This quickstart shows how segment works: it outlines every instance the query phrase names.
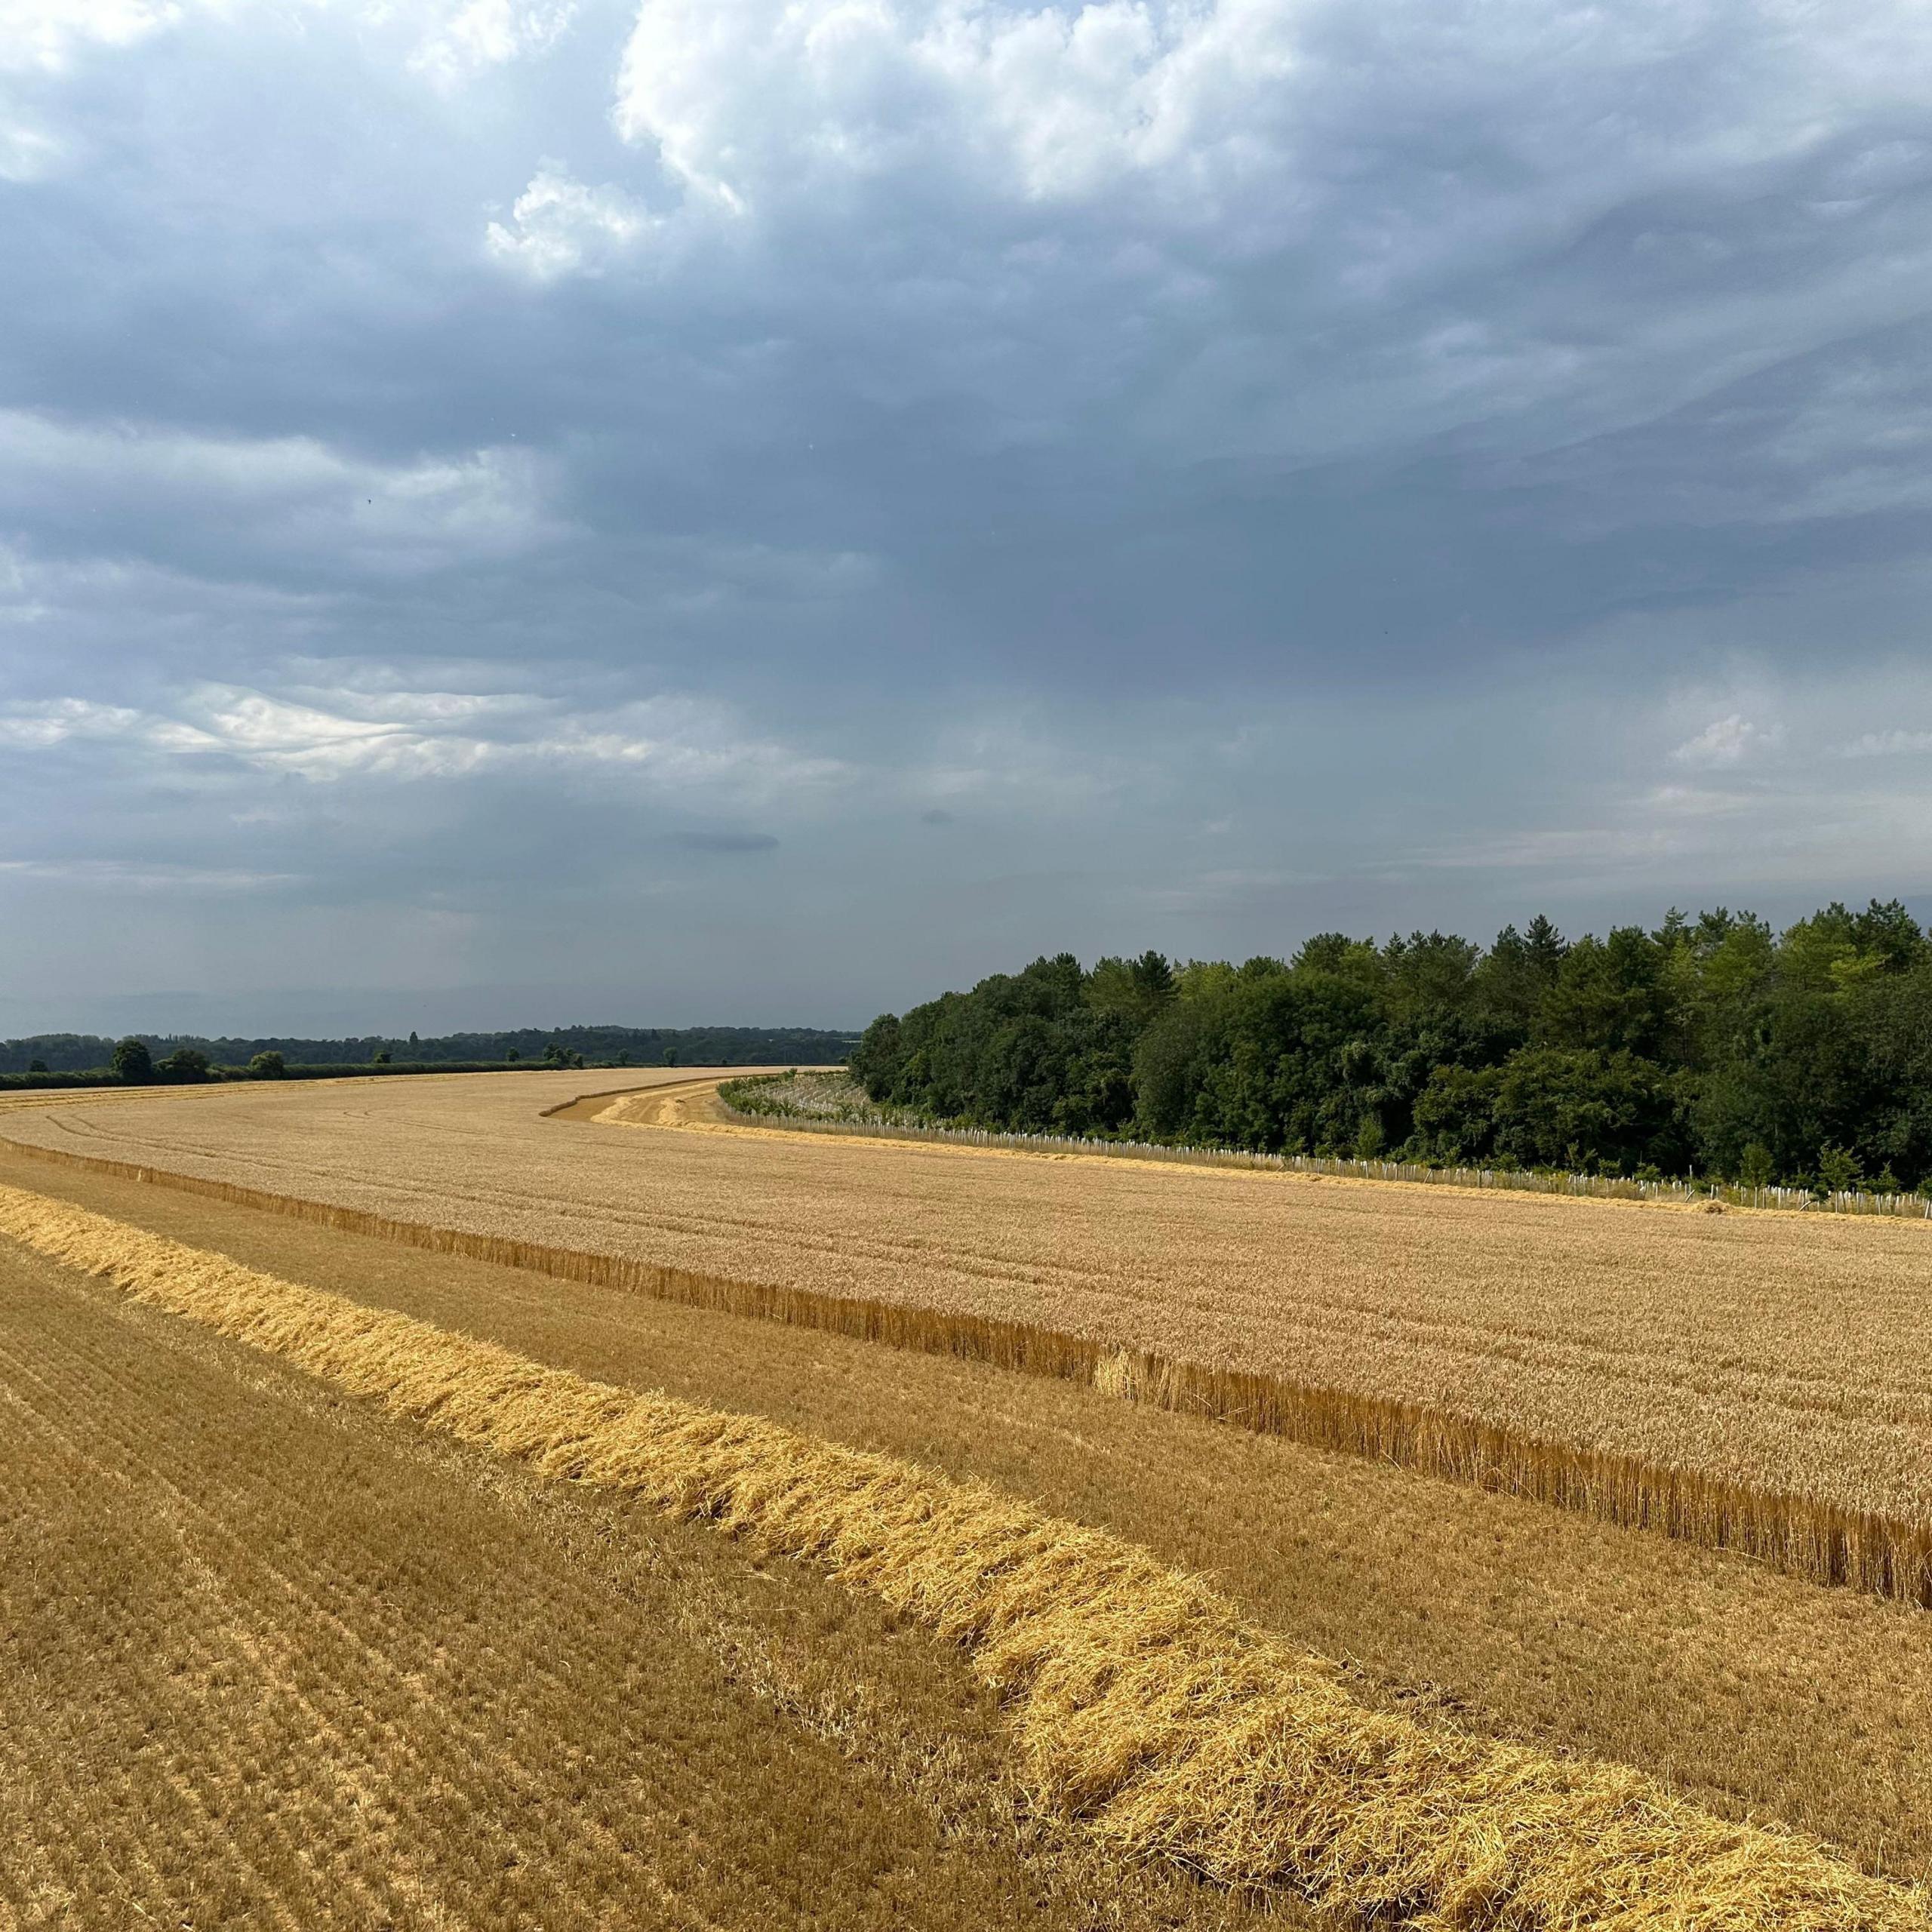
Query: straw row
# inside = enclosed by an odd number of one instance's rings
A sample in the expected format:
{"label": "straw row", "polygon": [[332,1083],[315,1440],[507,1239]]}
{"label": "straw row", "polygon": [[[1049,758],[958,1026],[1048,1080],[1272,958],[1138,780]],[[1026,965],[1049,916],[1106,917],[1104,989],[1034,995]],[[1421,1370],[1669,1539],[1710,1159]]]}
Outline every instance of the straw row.
{"label": "straw row", "polygon": [[15,1150],[60,1166],[146,1183],[322,1226],[577,1282],[1035,1375],[1091,1384],[1120,1398],[1503,1492],[1624,1527],[1651,1530],[1703,1547],[1736,1552],[1815,1584],[1845,1586],[1932,1608],[1932,1524],[1857,1509],[1816,1495],[1759,1487],[1703,1471],[1550,1439],[1435,1406],[1173,1357],[1149,1348],[1126,1348],[1041,1324],[951,1309],[737,1279],[615,1255],[417,1222],[198,1176],[17,1142]]}
{"label": "straw row", "polygon": [[354,1395],[554,1477],[622,1491],[680,1516],[709,1519],[767,1551],[814,1562],[960,1645],[975,1670],[1004,1694],[1020,1758],[1041,1801],[1081,1819],[1128,1854],[1174,1859],[1223,1885],[1294,1889],[1334,1908],[1423,1924],[1685,1932],[1926,1932],[1923,1894],[1861,1874],[1812,1841],[1783,1830],[1721,1821],[1624,1767],[1554,1759],[1528,1748],[1433,1729],[1361,1705],[1326,1664],[1248,1625],[1214,1591],[1122,1541],[902,1461],[817,1440],[770,1422],[596,1383],[418,1320],[284,1281],[235,1262],[19,1189],[0,1187],[0,1233],[110,1281],[130,1297],[273,1354]]}

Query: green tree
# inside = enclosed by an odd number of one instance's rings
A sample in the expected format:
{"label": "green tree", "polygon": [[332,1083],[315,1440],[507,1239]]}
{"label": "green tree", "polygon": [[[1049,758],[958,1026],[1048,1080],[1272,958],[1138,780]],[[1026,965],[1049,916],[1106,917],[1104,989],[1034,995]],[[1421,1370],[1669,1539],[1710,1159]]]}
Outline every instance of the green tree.
{"label": "green tree", "polygon": [[1495,1105],[1500,1075],[1500,1069],[1440,1066],[1432,1069],[1428,1083],[1414,1103],[1413,1117],[1417,1143],[1414,1151],[1425,1160],[1451,1166],[1479,1165],[1494,1153]]}
{"label": "green tree", "polygon": [[259,1079],[280,1078],[285,1076],[286,1069],[285,1057],[281,1052],[270,1049],[256,1054],[249,1061],[249,1071],[252,1077]]}
{"label": "green tree", "polygon": [[1106,1134],[1132,1125],[1150,1137],[1290,1150],[1393,1148],[1408,1158],[1738,1174],[1759,1160],[1785,1177],[1810,1169],[1822,1146],[1839,1149],[1863,1173],[1892,1172],[1912,1186],[1932,1174],[1932,944],[1898,902],[1875,902],[1860,914],[1834,903],[1778,936],[1756,915],[1722,908],[1568,942],[1546,916],[1503,929],[1486,952],[1451,934],[1417,932],[1381,945],[1334,932],[1309,938],[1292,957],[1172,964],[1158,954],[1103,958],[1088,973],[1064,953],[875,1021],[849,1057],[870,1097],[944,1122]]}
{"label": "green tree", "polygon": [[1626,1051],[1534,1048],[1513,1054],[1499,1071],[1493,1105],[1496,1151],[1527,1166],[1627,1172],[1646,1162],[1667,1170],[1682,1168],[1683,1158],[1675,1132],[1675,1110],[1668,1078],[1662,1067]]}
{"label": "green tree", "polygon": [[1151,950],[1132,961],[1112,957],[1100,959],[1085,977],[1081,994],[1087,1005],[1098,1014],[1122,1018],[1137,1029],[1149,1023],[1177,994],[1174,969],[1164,955]]}
{"label": "green tree", "polygon": [[392,1056],[387,1047],[379,1047],[371,1056],[371,1064],[377,1066],[387,1066],[392,1064]]}
{"label": "green tree", "polygon": [[1862,1177],[1860,1165],[1855,1156],[1847,1149],[1828,1143],[1821,1148],[1818,1158],[1818,1176],[1826,1188],[1831,1192],[1847,1192],[1857,1188]]}
{"label": "green tree", "polygon": [[154,1069],[150,1049],[143,1040],[131,1035],[121,1040],[113,1051],[112,1065],[116,1075],[125,1082],[130,1084],[149,1084],[154,1078]]}
{"label": "green tree", "polygon": [[211,1065],[207,1055],[195,1048],[178,1047],[156,1066],[154,1071],[162,1081],[177,1084],[190,1084],[207,1080]]}

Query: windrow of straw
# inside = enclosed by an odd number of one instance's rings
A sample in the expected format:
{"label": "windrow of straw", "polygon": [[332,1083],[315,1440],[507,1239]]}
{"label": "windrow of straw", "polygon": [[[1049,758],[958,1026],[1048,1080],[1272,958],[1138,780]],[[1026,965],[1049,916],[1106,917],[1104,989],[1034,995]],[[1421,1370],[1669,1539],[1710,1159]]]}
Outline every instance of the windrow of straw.
{"label": "windrow of straw", "polygon": [[0,1187],[0,1233],[112,1282],[131,1297],[287,1359],[346,1391],[559,1478],[603,1486],[719,1525],[769,1551],[815,1562],[961,1644],[977,1669],[1004,1693],[1021,1761],[1042,1801],[1079,1817],[1130,1854],[1168,1857],[1227,1886],[1292,1887],[1335,1908],[1436,1926],[1601,1929],[1601,1932],[1927,1931],[1924,1895],[1858,1872],[1816,1844],[1784,1831],[1720,1821],[1625,1767],[1553,1759],[1528,1749],[1429,1728],[1356,1702],[1327,1666],[1245,1624],[1223,1598],[1131,1545],[901,1461],[817,1441],[771,1423],[596,1383],[426,1323],[284,1281],[232,1261],[17,1189]]}
{"label": "windrow of straw", "polygon": [[1174,1357],[1151,1349],[1125,1349],[1038,1324],[955,1309],[737,1279],[608,1254],[421,1223],[194,1174],[11,1141],[13,1150],[59,1166],[150,1183],[332,1229],[597,1286],[915,1351],[980,1361],[1017,1372],[1091,1383],[1118,1398],[1494,1490],[1711,1548],[1734,1551],[1814,1583],[1849,1587],[1932,1608],[1932,1524],[1854,1508],[1820,1496],[1752,1486],[1708,1472],[1552,1439],[1432,1405]]}

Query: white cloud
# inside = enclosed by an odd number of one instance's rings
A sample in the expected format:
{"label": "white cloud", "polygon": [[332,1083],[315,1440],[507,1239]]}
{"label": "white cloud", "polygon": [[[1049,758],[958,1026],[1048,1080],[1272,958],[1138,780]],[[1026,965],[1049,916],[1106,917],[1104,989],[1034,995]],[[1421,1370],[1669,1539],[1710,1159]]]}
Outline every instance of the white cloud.
{"label": "white cloud", "polygon": [[571,26],[577,10],[572,0],[467,0],[434,20],[410,61],[411,67],[446,88],[457,86],[479,72],[548,51]]}
{"label": "white cloud", "polygon": [[850,768],[746,731],[726,707],[706,700],[663,695],[586,713],[534,694],[351,691],[303,694],[309,701],[237,687],[208,684],[184,693],[166,710],[139,709],[72,697],[12,704],[0,709],[0,744],[32,751],[78,742],[115,743],[168,756],[220,757],[259,771],[325,783],[369,776],[407,780],[449,779],[488,771],[561,780],[603,768],[666,795],[755,806],[782,795],[795,800],[843,780]]}
{"label": "white cloud", "polygon": [[1217,7],[1151,0],[1096,0],[1075,11],[1018,9],[958,0],[654,0],[641,9],[623,60],[616,118],[626,137],[656,143],[666,164],[690,185],[738,207],[786,183],[840,175],[879,177],[946,160],[1025,198],[1047,201],[1082,198],[1126,174],[1169,168],[1238,177],[1265,155],[1256,112],[1294,60],[1292,10],[1266,0],[1230,0]]}
{"label": "white cloud", "polygon": [[1783,733],[1780,726],[1761,727],[1737,712],[1712,721],[1690,739],[1678,746],[1670,755],[1675,762],[1693,768],[1727,768],[1738,766],[1761,755],[1774,751],[1783,743]]}
{"label": "white cloud", "polygon": [[0,0],[0,71],[61,72],[87,46],[123,49],[181,20],[186,8],[174,0]]}
{"label": "white cloud", "polygon": [[10,115],[4,103],[0,103],[0,180],[21,185],[38,180],[53,172],[64,155],[64,146],[57,138]]}
{"label": "white cloud", "polygon": [[131,423],[75,423],[30,411],[0,409],[0,511],[25,509],[54,493],[72,493],[113,512],[124,528],[183,521],[196,540],[217,526],[229,542],[392,575],[430,569],[481,552],[500,555],[525,549],[558,534],[546,504],[547,478],[540,460],[512,445],[394,463],[354,455],[311,437],[217,438]]}
{"label": "white cloud", "polygon": [[491,255],[541,282],[574,272],[595,272],[628,251],[654,224],[649,213],[614,186],[591,187],[573,180],[558,163],[546,162],[512,206],[510,226],[492,220],[486,229],[486,244]]}
{"label": "white cloud", "polygon": [[140,731],[146,721],[138,710],[71,697],[41,703],[12,704],[0,711],[0,743],[23,749],[45,749],[75,738],[106,740],[128,737]]}
{"label": "white cloud", "polygon": [[1838,748],[1839,755],[1853,758],[1864,758],[1932,753],[1932,731],[1894,729],[1881,732],[1869,732]]}
{"label": "white cloud", "polygon": [[[1848,114],[1918,97],[1916,79],[1897,66],[1932,44],[1932,23],[1906,0],[1871,9],[1858,36],[1818,31],[1803,0],[1780,0],[1746,18],[1726,0],[1626,0],[1614,9],[1572,0],[1398,0],[1369,16],[1335,0],[1091,0],[1081,6],[1002,5],[994,0],[651,0],[640,8],[619,77],[617,125],[629,138],[656,143],[669,167],[693,186],[749,202],[792,184],[942,168],[1034,201],[1075,202],[1140,177],[1176,208],[1241,226],[1261,215],[1296,232],[1315,204],[1349,197],[1362,218],[1349,238],[1361,273],[1381,282],[1414,266],[1414,244],[1428,258],[1449,238],[1414,223],[1423,206],[1456,214],[1463,243],[1603,198],[1614,170],[1620,191],[1817,150]],[[1832,177],[1842,191],[1887,186],[1906,164],[1890,154]],[[1266,211],[1232,206],[1228,192],[1266,179],[1289,193]],[[1405,156],[1407,180],[1392,180],[1379,164]]]}

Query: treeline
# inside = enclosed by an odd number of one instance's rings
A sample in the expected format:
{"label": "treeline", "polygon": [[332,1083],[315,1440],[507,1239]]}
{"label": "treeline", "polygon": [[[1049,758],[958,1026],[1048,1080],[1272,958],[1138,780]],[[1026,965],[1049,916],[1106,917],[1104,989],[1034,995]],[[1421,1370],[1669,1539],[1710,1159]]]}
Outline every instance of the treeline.
{"label": "treeline", "polygon": [[934,1122],[1306,1153],[1658,1177],[1700,1174],[1751,1183],[1908,1189],[1932,1179],[1932,942],[1900,903],[1873,903],[1857,913],[1836,903],[1777,934],[1761,918],[1724,909],[1567,940],[1545,917],[1505,929],[1489,948],[1435,931],[1380,943],[1334,933],[1312,938],[1291,958],[1174,965],[1158,954],[1103,959],[1089,970],[1066,954],[874,1022],[852,1055],[851,1069],[872,1098]]}
{"label": "treeline", "polygon": [[[141,1040],[131,1038],[115,1045],[109,1066],[84,1069],[0,1074],[0,1091],[70,1089],[133,1085],[190,1084],[260,1079],[323,1079],[355,1077],[515,1070],[501,1062],[396,1062],[382,1057],[362,1063],[291,1063],[271,1049],[254,1056],[246,1066],[217,1065],[192,1048],[180,1048],[157,1061]],[[556,1060],[542,1064],[559,1066],[571,1063]]]}
{"label": "treeline", "polygon": [[[205,1068],[245,1069],[260,1055],[278,1054],[290,1072],[386,1065],[451,1071],[506,1064],[737,1066],[780,1063],[833,1063],[844,1060],[857,1035],[809,1028],[708,1027],[666,1029],[576,1026],[437,1036],[365,1036],[330,1039],[283,1036],[209,1038],[184,1035],[135,1034],[157,1068],[183,1054],[198,1057]],[[103,1037],[63,1032],[0,1041],[0,1075],[104,1074],[112,1069],[119,1041]]]}

